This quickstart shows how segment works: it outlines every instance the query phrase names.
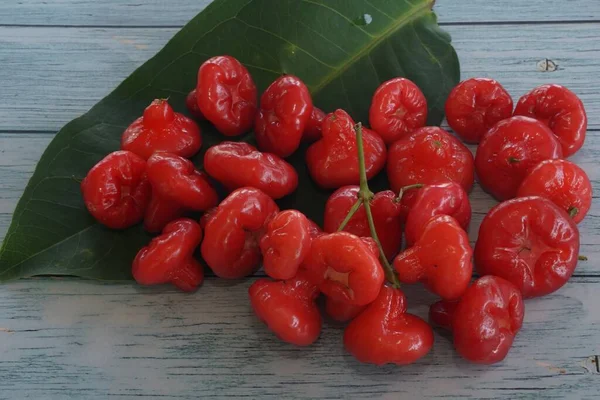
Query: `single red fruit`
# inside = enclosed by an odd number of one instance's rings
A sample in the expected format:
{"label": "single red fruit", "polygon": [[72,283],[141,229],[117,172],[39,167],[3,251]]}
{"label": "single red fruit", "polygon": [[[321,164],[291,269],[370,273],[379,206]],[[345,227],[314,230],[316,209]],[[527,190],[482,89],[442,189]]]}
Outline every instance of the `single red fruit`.
{"label": "single red fruit", "polygon": [[513,110],[513,102],[510,95],[501,84],[492,79],[482,78],[471,78],[459,83],[450,93],[445,104],[446,119],[453,131],[465,141],[471,143],[479,143],[484,134],[498,122],[511,117]]}
{"label": "single red fruit", "polygon": [[433,346],[434,337],[431,327],[419,317],[406,313],[406,300],[402,291],[384,285],[375,301],[368,305],[366,309],[350,322],[344,333],[344,346],[358,361],[380,365],[391,363],[402,365],[410,364],[425,356]]}
{"label": "single red fruit", "polygon": [[319,290],[332,299],[355,305],[365,305],[376,299],[384,280],[384,273],[377,256],[369,245],[362,241],[359,237],[346,232],[335,232],[337,233],[326,234],[313,239],[309,255],[306,259],[304,265],[310,275],[311,280],[318,284]]}
{"label": "single red fruit", "polygon": [[261,98],[260,108],[255,123],[255,133],[259,149],[263,151],[275,154],[281,157],[288,157],[298,149],[305,128],[311,116],[313,106],[311,97],[307,87],[299,78],[291,75],[283,75],[272,83],[263,94]]}
{"label": "single red fruit", "polygon": [[197,98],[197,94],[196,89],[192,89],[186,97],[186,106],[189,111],[194,117],[198,119],[203,120],[205,119],[202,113],[199,108]]}
{"label": "single red fruit", "polygon": [[145,228],[150,232],[156,232],[162,230],[168,222],[180,217],[187,211],[205,211],[217,205],[218,201],[218,195],[204,174],[196,170],[192,162],[182,157],[169,153],[155,153],[147,161],[147,171],[148,179],[152,186],[152,199],[145,213],[144,222]]}
{"label": "single red fruit", "polygon": [[353,319],[361,313],[367,306],[358,306],[348,303],[341,301],[337,301],[327,296],[325,302],[325,310],[328,315],[334,320],[340,322],[345,322],[349,321]]}
{"label": "single red fruit", "polygon": [[298,176],[293,166],[274,154],[260,152],[254,147],[249,144],[241,142],[230,142],[226,141],[212,147],[207,150],[204,157],[204,168],[209,175],[224,185],[227,189],[232,190],[245,186],[254,187],[263,191],[273,198],[278,199],[292,193],[298,186]]}
{"label": "single red fruit", "polygon": [[475,160],[475,166],[479,181],[482,187],[500,201],[515,197],[519,186],[530,170],[540,162],[547,159],[562,158],[562,149],[550,130],[543,124],[531,118],[518,116],[501,121],[490,130],[483,138],[477,149]]}
{"label": "single red fruit", "polygon": [[285,342],[300,346],[308,346],[317,340],[321,330],[322,322],[321,315],[315,302],[318,292],[317,288],[301,274],[289,280],[281,281],[273,281],[266,279],[258,279],[249,287],[249,295],[252,308],[259,319],[264,322],[273,333],[280,339]]}
{"label": "single red fruit", "polygon": [[422,282],[428,290],[447,300],[454,300],[459,298],[467,287],[470,281],[473,269],[472,258],[473,251],[469,243],[468,236],[455,219],[446,215],[439,215],[432,218],[426,225],[414,245],[398,255],[393,262],[393,267],[397,271],[399,280],[405,283],[411,283]]}
{"label": "single red fruit", "polygon": [[419,129],[410,135],[397,141],[390,147],[387,168],[388,177],[393,191],[397,192],[403,187],[415,184],[434,184],[448,182],[458,182],[467,193],[473,185],[474,177],[473,157],[469,149],[458,140],[439,127],[425,127]]}
{"label": "single red fruit", "polygon": [[514,199],[501,203],[493,208],[485,217],[482,222],[475,248],[474,257],[477,270],[481,275],[495,275],[506,279],[515,285],[522,293],[524,297],[534,297],[541,296],[554,292],[565,284],[571,276],[577,264],[579,245],[579,234],[576,224],[567,214],[548,199],[533,196]]}
{"label": "single red fruit", "polygon": [[236,190],[220,203],[215,213],[206,221],[205,236],[201,246],[202,257],[217,276],[228,279],[236,279],[244,277],[254,272],[259,265],[261,257],[259,242],[265,231],[265,227],[268,222],[279,210],[274,201],[266,194],[258,189],[252,188],[241,188]]}
{"label": "single red fruit", "polygon": [[[376,193],[371,202],[372,213],[377,234],[387,258],[390,259],[400,251],[402,238],[402,227],[400,217],[401,208],[399,203],[395,201],[395,193],[389,190]],[[325,207],[324,228],[325,232],[336,232],[352,207],[358,199],[359,186],[344,186],[333,193],[328,199]],[[370,231],[364,207],[360,207],[342,230],[361,237],[370,237]]]}
{"label": "single red fruit", "polygon": [[[346,185],[359,184],[359,176],[358,152],[353,120],[345,111],[338,109],[334,113],[328,114],[323,123],[322,128],[323,137],[309,147],[306,153],[307,165],[312,178],[320,186],[324,188],[336,188]],[[384,168],[387,152],[384,142],[375,132],[362,127],[366,173],[369,180]]]}
{"label": "single red fruit", "polygon": [[294,210],[286,210],[277,214],[267,225],[266,232],[260,241],[260,247],[263,258],[263,265],[265,273],[274,279],[290,279],[295,276],[300,266],[308,254],[310,250],[312,240],[311,235],[311,227],[310,222],[301,212]]}
{"label": "single red fruit", "polygon": [[518,332],[521,328],[524,316],[524,305],[522,297],[517,288],[509,282],[496,276],[485,276],[476,280],[466,291],[458,302],[441,301],[432,305],[430,309],[430,320],[452,330],[454,338],[454,345],[458,353],[467,360],[481,364],[492,364],[502,361],[508,353]]}
{"label": "single red fruit", "polygon": [[587,118],[584,106],[581,100],[572,92],[564,86],[554,84],[550,85],[546,84],[538,87],[534,89],[520,98],[516,106],[514,113],[516,115],[522,115],[534,118],[543,122],[550,128],[561,144],[563,153],[565,157],[572,155],[582,147],[584,142],[587,128]]}
{"label": "single red fruit", "polygon": [[577,223],[581,222],[586,215],[591,205],[592,199],[592,187],[589,179],[585,171],[575,164],[569,161],[561,159],[544,160],[531,170],[522,182],[517,192],[517,197],[536,196],[546,197],[559,207],[566,211],[573,219]]}
{"label": "single red fruit", "polygon": [[196,123],[182,114],[175,112],[166,100],[156,99],[144,111],[143,116],[134,121],[124,132],[121,139],[121,149],[130,151],[145,159],[149,158],[156,152],[169,152],[183,157],[190,158],[199,151],[202,143],[200,129]]}
{"label": "single red fruit", "polygon": [[464,190],[458,183],[452,182],[432,185],[427,185],[415,192],[416,196],[408,214],[405,227],[405,233],[407,245],[410,246],[417,241],[426,226],[432,217],[439,215],[447,215],[453,217],[466,232],[467,232],[471,218],[471,208],[468,196]]}
{"label": "single red fruit", "polygon": [[302,136],[302,140],[308,142],[314,142],[322,137],[322,124],[326,116],[325,112],[318,108],[313,106],[313,108],[309,119],[306,124],[305,129]]}
{"label": "single red fruit", "polygon": [[391,144],[400,139],[408,135],[417,129],[425,126],[427,118],[427,102],[425,97],[419,88],[411,81],[405,78],[395,78],[385,82],[379,86],[374,94],[371,105],[369,115],[369,122],[371,126],[382,138],[387,145]]}
{"label": "single red fruit", "polygon": [[108,155],[94,166],[88,173],[81,183],[81,189],[85,206],[93,217],[102,224],[113,229],[123,229],[139,223],[142,219],[150,199],[151,188],[146,176],[146,162],[140,157],[129,151],[116,151]]}
{"label": "single red fruit", "polygon": [[199,69],[196,89],[198,106],[204,117],[214,125],[218,131],[227,136],[236,136],[248,131],[252,128],[257,110],[257,89],[248,70],[236,59],[230,56],[217,56],[209,59],[203,63]]}
{"label": "single red fruit", "polygon": [[198,223],[190,219],[184,218],[170,222],[164,229],[161,235],[152,239],[149,245],[141,249],[133,261],[132,272],[134,278],[140,285],[153,285],[167,283],[171,283],[184,291],[194,291],[203,281],[204,277],[202,267],[198,261],[194,259],[193,254],[202,239],[202,230]]}

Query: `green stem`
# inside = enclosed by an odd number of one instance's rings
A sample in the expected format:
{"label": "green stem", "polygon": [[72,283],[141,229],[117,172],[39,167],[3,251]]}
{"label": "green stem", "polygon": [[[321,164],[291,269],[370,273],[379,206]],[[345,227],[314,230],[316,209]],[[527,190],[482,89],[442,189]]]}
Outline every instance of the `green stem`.
{"label": "green stem", "polygon": [[583,261],[588,261],[588,257],[584,255],[579,255],[578,258],[578,260]]}
{"label": "green stem", "polygon": [[364,206],[367,219],[372,238],[376,243],[379,253],[379,257],[385,271],[388,280],[394,288],[400,288],[400,283],[392,267],[389,263],[386,257],[376,231],[373,216],[371,211],[370,202],[374,195],[369,189],[367,180],[362,135],[362,126],[359,122],[355,127],[358,155],[360,179],[359,201],[361,201]]}
{"label": "green stem", "polygon": [[405,193],[409,190],[415,189],[419,189],[423,187],[425,185],[421,184],[411,184],[413,185],[408,185],[401,188],[395,200],[397,203],[401,201]]}
{"label": "green stem", "polygon": [[362,205],[363,203],[362,199],[359,198],[354,204],[338,228],[337,231],[342,231],[348,223],[350,220]]}

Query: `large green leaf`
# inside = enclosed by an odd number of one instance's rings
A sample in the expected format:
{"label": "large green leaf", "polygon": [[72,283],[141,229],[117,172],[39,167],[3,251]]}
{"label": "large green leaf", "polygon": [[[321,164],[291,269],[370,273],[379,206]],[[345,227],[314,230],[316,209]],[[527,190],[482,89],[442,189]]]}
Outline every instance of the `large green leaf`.
{"label": "large green leaf", "polygon": [[[327,111],[343,107],[358,120],[366,121],[371,96],[380,82],[396,76],[408,77],[421,87],[430,103],[429,124],[439,124],[443,117],[443,103],[449,91],[459,80],[459,64],[449,36],[438,27],[430,0],[217,0],[191,21],[154,57],[138,69],[115,90],[83,116],[67,124],[56,136],[43,155],[18,205],[0,253],[0,280],[43,274],[69,275],[108,280],[130,279],[130,263],[136,252],[149,238],[139,226],[122,232],[111,231],[97,224],[84,208],[77,179],[82,178],[91,167],[108,153],[118,149],[121,132],[154,98],[167,97],[178,111],[184,112],[184,96],[195,84],[196,72],[201,62],[214,55],[231,54],[247,65],[261,91],[282,73],[297,74],[308,85],[318,106]],[[300,174],[300,190],[281,202],[282,207],[299,209],[320,222],[327,193],[316,188],[308,176],[301,150],[290,158]],[[204,149],[224,139],[212,127],[203,125]],[[378,177],[373,185],[382,187],[385,183],[385,177]],[[201,168],[202,153],[193,160]]]}

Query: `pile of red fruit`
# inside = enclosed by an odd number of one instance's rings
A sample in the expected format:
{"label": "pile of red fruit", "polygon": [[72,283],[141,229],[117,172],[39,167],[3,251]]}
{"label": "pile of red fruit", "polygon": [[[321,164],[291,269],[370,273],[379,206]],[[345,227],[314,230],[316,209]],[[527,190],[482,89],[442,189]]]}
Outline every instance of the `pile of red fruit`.
{"label": "pile of red fruit", "polygon": [[[454,88],[446,102],[447,123],[465,141],[479,144],[475,158],[460,140],[438,127],[426,127],[427,101],[417,85],[400,77],[383,83],[375,92],[370,109],[370,130],[355,121],[341,108],[327,115],[313,105],[309,91],[301,80],[292,75],[281,76],[266,89],[258,104],[256,87],[247,69],[232,56],[211,57],[199,69],[197,87],[186,99],[192,115],[210,121],[222,135],[236,136],[254,129],[258,149],[247,143],[225,141],[206,150],[202,173],[188,159],[201,149],[201,133],[197,123],[173,110],[166,100],[156,100],[122,133],[121,150],[110,154],[91,169],[81,185],[86,207],[99,222],[113,229],[124,229],[142,221],[149,232],[163,232],[141,249],[133,262],[133,277],[143,286],[170,282],[186,292],[196,289],[203,281],[203,269],[193,254],[199,246],[204,261],[219,278],[234,279],[252,275],[262,264],[269,279],[258,279],[248,289],[253,311],[282,341],[306,346],[318,340],[323,320],[315,299],[322,293],[325,297],[325,312],[334,320],[347,322],[343,345],[361,362],[409,364],[426,355],[433,345],[433,329],[422,319],[406,312],[408,304],[399,284],[421,283],[441,299],[430,307],[430,322],[453,330],[455,348],[466,360],[490,364],[504,359],[524,319],[523,299],[553,293],[568,281],[578,262],[579,240],[578,226],[591,204],[591,185],[583,169],[564,159],[582,147],[586,130],[586,115],[581,101],[570,90],[558,85],[542,85],[521,98],[513,112],[512,98],[497,81],[489,79],[468,79]],[[296,210],[280,211],[275,200],[293,193],[298,185],[298,174],[284,158],[296,152],[302,141],[314,142],[306,152],[306,165],[314,181],[322,188],[337,189],[327,200],[323,229]],[[483,219],[474,251],[466,234],[472,213],[468,196],[476,172],[481,186],[500,201]],[[373,194],[366,181],[386,168],[391,189]],[[231,192],[221,203],[212,182],[216,181]],[[193,211],[206,212],[199,222],[182,216]],[[473,260],[480,278],[472,282]],[[402,231],[407,247],[402,250]]]}

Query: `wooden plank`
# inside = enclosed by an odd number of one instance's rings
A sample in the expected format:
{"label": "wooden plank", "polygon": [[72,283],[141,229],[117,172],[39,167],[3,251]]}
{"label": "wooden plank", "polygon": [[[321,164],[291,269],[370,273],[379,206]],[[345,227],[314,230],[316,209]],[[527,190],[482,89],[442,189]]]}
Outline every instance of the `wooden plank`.
{"label": "wooden plank", "polygon": [[[69,121],[85,112],[166,43],[176,29],[143,29],[5,28],[0,27],[3,52],[1,58],[0,81],[4,94],[0,102],[0,130],[31,130],[56,131]],[[516,99],[534,86],[550,82],[564,84],[580,95],[587,108],[591,129],[600,129],[600,80],[590,78],[600,69],[600,23],[574,25],[551,25],[499,26],[448,26],[461,61],[462,77],[491,76],[503,83]],[[546,58],[554,60],[560,67],[554,72],[540,72],[536,63]]]}
{"label": "wooden plank", "polygon": [[[52,134],[24,134],[0,134],[0,148],[2,152],[0,159],[0,241],[4,238],[10,221],[10,217],[41,154],[53,136]],[[585,220],[579,225],[581,237],[581,252],[590,259],[586,262],[580,262],[576,272],[577,276],[588,275],[600,276],[600,232],[598,228],[600,224],[600,201],[595,200],[589,213]],[[600,156],[600,132],[591,132],[586,146],[571,159],[577,163],[588,173],[597,194],[594,198],[600,199],[600,171],[597,167],[597,160]],[[470,238],[473,244],[476,239],[480,223],[487,212],[496,202],[476,184],[474,189],[470,196],[473,210],[473,216],[470,228]]]}
{"label": "wooden plank", "polygon": [[[144,289],[126,285],[102,285],[70,280],[32,280],[3,285],[0,292],[0,398],[9,399],[32,397],[103,399],[107,397],[171,397],[180,399],[211,398],[388,398],[431,398],[442,397],[476,399],[508,398],[589,399],[596,397],[600,378],[595,362],[600,349],[597,333],[600,328],[600,310],[597,306],[599,278],[574,280],[556,294],[527,302],[525,322],[507,359],[499,365],[485,366],[469,364],[456,355],[447,336],[436,333],[433,351],[414,365],[404,367],[361,365],[344,351],[342,343],[343,326],[326,321],[320,339],[312,346],[302,349],[279,342],[252,314],[247,299],[247,288],[251,282],[228,282],[209,278],[197,294],[176,293],[167,287]],[[424,317],[433,298],[418,287],[405,288],[410,304],[409,311]]]}
{"label": "wooden plank", "polygon": [[[0,25],[22,24],[33,25],[120,26],[182,26],[207,5],[211,0],[172,0],[168,2],[157,0],[147,0],[143,2],[128,0],[107,0],[103,1],[87,0],[27,0],[5,0],[0,3]],[[536,2],[512,0],[510,6],[506,7],[506,2],[483,0],[463,1],[449,0],[437,0],[434,10],[439,14],[441,23],[472,22],[490,21],[494,22],[515,21],[571,21],[600,19],[600,8],[595,0],[547,0],[542,3]]]}

